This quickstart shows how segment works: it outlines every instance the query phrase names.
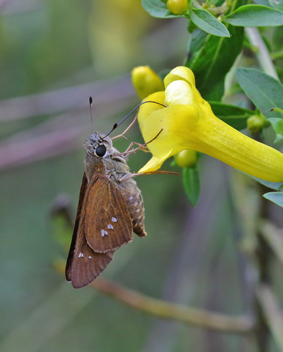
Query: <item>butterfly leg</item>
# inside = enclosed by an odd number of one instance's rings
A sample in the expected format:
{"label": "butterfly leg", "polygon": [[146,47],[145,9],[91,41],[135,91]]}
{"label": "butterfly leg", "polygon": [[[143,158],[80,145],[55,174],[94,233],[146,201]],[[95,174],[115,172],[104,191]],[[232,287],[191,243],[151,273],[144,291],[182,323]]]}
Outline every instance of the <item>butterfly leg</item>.
{"label": "butterfly leg", "polygon": [[[158,137],[163,130],[162,128],[160,131],[153,139],[146,143],[142,144],[136,143],[137,142],[132,142],[125,152],[117,154],[123,156],[127,156],[134,153],[138,150],[143,150],[144,152],[148,152],[148,148],[147,150],[146,146]],[[134,144],[138,145],[138,147],[131,150],[130,149]]]}
{"label": "butterfly leg", "polygon": [[126,138],[125,135],[128,130],[133,126],[137,119],[137,115],[138,117],[137,113],[134,119],[131,123],[124,131],[124,132],[119,135],[115,136],[111,138],[113,140],[117,138],[122,137]]}
{"label": "butterfly leg", "polygon": [[123,182],[137,176],[146,175],[161,174],[165,174],[176,175],[180,176],[180,174],[176,172],[166,171],[161,170],[157,171],[146,172],[138,173],[134,173],[128,174],[130,173],[125,174],[121,177],[118,180],[118,181]]}
{"label": "butterfly leg", "polygon": [[[130,151],[130,153],[134,153],[138,150],[141,150],[145,152],[149,152],[148,147],[147,149],[146,144],[142,144],[135,142],[131,142],[128,148],[127,148],[123,154],[127,155]],[[139,146],[138,147],[133,149],[130,149],[135,145]]]}

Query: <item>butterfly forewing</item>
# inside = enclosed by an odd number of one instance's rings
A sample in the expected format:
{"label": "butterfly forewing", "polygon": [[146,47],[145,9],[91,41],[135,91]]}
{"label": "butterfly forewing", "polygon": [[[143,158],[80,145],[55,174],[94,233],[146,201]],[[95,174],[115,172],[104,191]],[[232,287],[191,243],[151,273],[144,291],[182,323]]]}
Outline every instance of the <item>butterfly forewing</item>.
{"label": "butterfly forewing", "polygon": [[84,221],[86,240],[88,244],[95,252],[102,253],[115,250],[125,244],[132,240],[133,234],[133,227],[131,217],[125,199],[121,192],[109,178],[105,175],[102,175],[97,178],[92,179],[86,193],[86,201],[87,207],[85,210],[85,216]]}
{"label": "butterfly forewing", "polygon": [[78,234],[78,228],[79,226],[82,209],[84,199],[86,190],[87,188],[87,178],[85,174],[86,173],[84,173],[80,190],[79,200],[76,217],[75,224],[73,232],[72,240],[68,256],[66,265],[65,274],[67,281],[71,281],[70,273],[72,265]]}
{"label": "butterfly forewing", "polygon": [[109,263],[112,260],[114,252],[100,253],[95,253],[89,246],[86,240],[84,230],[85,226],[84,217],[84,210],[88,186],[86,175],[84,174],[81,187],[78,207],[72,241],[67,262],[65,275],[67,280],[72,282],[73,288],[79,288],[87,285],[99,275]]}

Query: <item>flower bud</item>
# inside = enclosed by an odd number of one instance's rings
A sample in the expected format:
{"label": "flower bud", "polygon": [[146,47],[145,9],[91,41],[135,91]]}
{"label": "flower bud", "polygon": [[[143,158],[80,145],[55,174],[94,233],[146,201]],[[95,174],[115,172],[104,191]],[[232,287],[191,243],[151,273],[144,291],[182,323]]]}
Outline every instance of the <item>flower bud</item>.
{"label": "flower bud", "polygon": [[247,128],[252,132],[256,132],[261,131],[264,127],[268,127],[270,124],[270,122],[262,115],[254,115],[250,117],[249,117],[247,121]]}
{"label": "flower bud", "polygon": [[174,14],[176,15],[180,15],[187,11],[188,9],[188,4],[187,0],[168,0],[166,4],[168,9]]}
{"label": "flower bud", "polygon": [[174,158],[178,166],[182,168],[196,166],[195,165],[197,162],[197,152],[193,150],[189,149],[191,150],[184,150],[174,156]]}
{"label": "flower bud", "polygon": [[145,98],[149,95],[156,92],[165,90],[164,89],[164,85],[162,79],[148,66],[141,66],[134,68],[132,72],[132,83],[136,91],[140,98],[140,99],[144,99]]}

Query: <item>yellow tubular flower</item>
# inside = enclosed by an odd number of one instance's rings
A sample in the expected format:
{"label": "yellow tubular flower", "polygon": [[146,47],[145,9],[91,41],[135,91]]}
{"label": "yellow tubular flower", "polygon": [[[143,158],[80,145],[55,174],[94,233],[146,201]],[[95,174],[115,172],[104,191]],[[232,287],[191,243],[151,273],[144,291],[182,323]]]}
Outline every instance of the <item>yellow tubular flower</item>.
{"label": "yellow tubular flower", "polygon": [[166,159],[186,149],[192,149],[212,156],[250,175],[272,182],[283,182],[283,154],[275,149],[251,139],[225,123],[214,115],[208,102],[203,99],[195,86],[195,80],[192,71],[185,67],[176,67],[164,78],[165,91],[155,93],[147,97],[144,101],[155,101],[165,105],[165,107],[153,103],[143,104],[138,113],[138,121],[143,137],[146,142],[151,140],[162,130],[159,136],[147,146],[154,157],[138,172],[156,171]]}
{"label": "yellow tubular flower", "polygon": [[164,86],[163,82],[159,76],[148,66],[141,66],[133,69],[132,74],[132,83],[136,91],[140,98],[141,99],[143,99],[148,96],[148,95],[161,90],[164,90]]}

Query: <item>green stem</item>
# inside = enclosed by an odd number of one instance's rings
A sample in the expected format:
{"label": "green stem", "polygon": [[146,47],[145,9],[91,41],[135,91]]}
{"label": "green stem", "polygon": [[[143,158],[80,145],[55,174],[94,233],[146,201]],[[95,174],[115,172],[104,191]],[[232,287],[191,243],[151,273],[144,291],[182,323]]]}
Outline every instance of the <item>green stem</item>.
{"label": "green stem", "polygon": [[[257,263],[258,277],[258,283],[255,289],[255,294],[254,298],[255,306],[256,322],[255,335],[258,348],[259,352],[267,352],[269,349],[269,342],[271,327],[267,318],[265,305],[263,305],[263,301],[259,297],[257,288],[272,284],[271,283],[271,273],[270,266],[273,255],[269,244],[258,229],[257,232],[257,236],[258,240],[257,247],[254,254]],[[259,218],[262,219],[268,219],[269,215],[269,204],[266,199],[262,198],[261,203]],[[265,186],[259,185],[261,194],[265,192]]]}
{"label": "green stem", "polygon": [[283,50],[281,51],[270,53],[270,55],[272,59],[272,60],[281,59],[283,58]]}
{"label": "green stem", "polygon": [[227,3],[226,0],[221,6],[217,7],[206,7],[204,3],[203,9],[204,8],[205,9],[214,16],[216,17],[220,15],[224,15],[229,11],[230,7]]}
{"label": "green stem", "polygon": [[245,27],[245,32],[252,46],[258,47],[258,51],[256,53],[257,58],[260,65],[263,71],[267,74],[273,77],[278,80],[279,80],[277,73],[275,69],[269,52],[257,28],[253,28],[247,27],[246,29]]}
{"label": "green stem", "polygon": [[261,306],[271,332],[278,347],[281,352],[283,351],[283,334],[282,336],[283,328],[283,322],[281,309],[277,298],[269,285],[260,285],[257,289],[257,297],[259,302]]}
{"label": "green stem", "polygon": [[260,221],[259,224],[259,230],[261,234],[265,239],[268,243],[269,245],[272,249],[274,253],[282,264],[283,264],[283,243],[282,230],[277,228],[267,221]]}

